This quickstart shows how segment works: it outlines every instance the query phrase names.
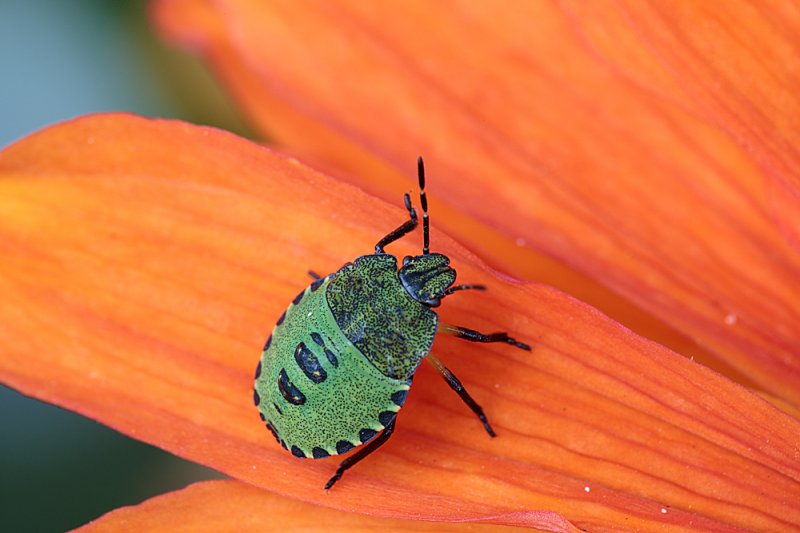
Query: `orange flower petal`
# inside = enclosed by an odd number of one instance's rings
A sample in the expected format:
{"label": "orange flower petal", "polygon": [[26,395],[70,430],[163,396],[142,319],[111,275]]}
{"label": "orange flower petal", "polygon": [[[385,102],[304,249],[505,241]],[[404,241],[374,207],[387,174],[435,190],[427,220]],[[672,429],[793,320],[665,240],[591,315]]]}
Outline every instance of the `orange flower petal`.
{"label": "orange flower petal", "polygon": [[[795,303],[800,299],[800,190],[798,140],[798,71],[792,68],[800,41],[800,18],[790,4],[740,2],[721,11],[712,5],[635,2],[519,2],[499,10],[493,3],[468,2],[338,3],[265,3],[242,0],[210,3],[162,0],[156,4],[155,17],[165,34],[179,42],[190,40],[208,56],[258,125],[292,150],[347,168],[360,161],[372,168],[406,169],[417,153],[424,153],[440,178],[430,186],[438,198],[507,236],[580,270],[702,344],[769,392],[800,406],[800,314]],[[497,254],[498,246],[463,231],[451,219],[446,226],[475,249]],[[625,309],[620,317],[645,334],[651,323]],[[373,173],[353,172],[372,191],[382,187]],[[655,333],[679,349],[685,342],[664,329]],[[618,303],[600,296],[592,302],[613,313]],[[524,273],[526,255],[503,267]],[[198,9],[207,15],[202,28],[191,19]],[[397,172],[385,172],[386,183],[394,183]],[[591,286],[581,286],[576,294],[592,292]]]}
{"label": "orange flower petal", "polygon": [[[55,126],[0,151],[0,295],[0,336],[4,343],[0,380],[18,390],[87,415],[125,433],[274,492],[335,508],[389,517],[455,521],[482,520],[564,531],[558,513],[575,526],[591,530],[680,528],[716,532],[730,528],[785,530],[800,526],[800,467],[796,459],[799,422],[719,375],[635,335],[579,301],[541,285],[516,283],[491,271],[440,231],[433,212],[433,248],[451,256],[463,282],[486,283],[489,291],[456,294],[441,307],[442,320],[487,331],[504,329],[535,345],[533,353],[495,345],[477,345],[449,337],[438,337],[435,350],[488,412],[499,436],[490,440],[470,412],[426,364],[421,368],[392,440],[352,471],[327,495],[322,489],[338,460],[297,460],[281,449],[260,422],[251,403],[253,372],[264,339],[289,301],[307,283],[306,268],[330,272],[358,254],[370,252],[376,240],[406,217],[399,199],[391,206],[244,140],[216,130],[122,115],[99,115]],[[419,234],[390,248],[399,255],[419,252]]]}
{"label": "orange flower petal", "polygon": [[[463,524],[450,524],[378,518],[328,509],[280,497],[237,481],[211,481],[193,484],[184,489],[153,498],[139,505],[122,508],[109,513],[76,531],[82,533],[110,531],[140,531],[155,532],[194,531],[296,531],[300,529],[308,531],[344,532],[373,531],[381,528],[396,532],[430,531],[445,532],[475,531],[489,533],[520,532],[516,527]],[[547,530],[578,531],[562,522],[551,521]]]}

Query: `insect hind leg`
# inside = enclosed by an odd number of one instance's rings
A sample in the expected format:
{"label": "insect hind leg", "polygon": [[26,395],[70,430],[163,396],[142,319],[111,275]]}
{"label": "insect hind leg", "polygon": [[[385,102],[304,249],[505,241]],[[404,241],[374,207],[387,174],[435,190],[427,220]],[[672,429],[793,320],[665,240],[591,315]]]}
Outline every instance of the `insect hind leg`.
{"label": "insect hind leg", "polygon": [[339,465],[336,471],[326,484],[324,490],[330,490],[335,483],[342,477],[343,473],[375,451],[387,441],[394,431],[396,419],[393,419],[378,436],[364,446],[352,455],[344,459]]}

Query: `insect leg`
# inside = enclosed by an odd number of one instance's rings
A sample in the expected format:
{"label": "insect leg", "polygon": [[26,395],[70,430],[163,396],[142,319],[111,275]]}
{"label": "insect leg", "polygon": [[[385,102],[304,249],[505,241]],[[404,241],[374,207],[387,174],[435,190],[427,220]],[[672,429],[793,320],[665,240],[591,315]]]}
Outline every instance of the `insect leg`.
{"label": "insect leg", "polygon": [[468,393],[460,381],[450,370],[446,368],[442,362],[431,353],[425,357],[438,371],[448,384],[480,419],[491,438],[496,436],[485,415],[483,410]]}
{"label": "insect leg", "polygon": [[531,350],[530,346],[511,337],[505,332],[481,333],[477,331],[459,326],[441,323],[439,330],[442,333],[452,335],[473,342],[489,343],[498,342],[503,342],[527,351]]}
{"label": "insect leg", "polygon": [[312,279],[317,280],[321,279],[323,277],[311,270],[310,271],[309,269],[308,274]]}
{"label": "insect leg", "polygon": [[328,490],[340,479],[344,472],[369,455],[376,450],[387,441],[394,431],[396,419],[393,419],[380,434],[352,455],[344,459],[339,465],[335,473],[326,484],[324,489]]}
{"label": "insect leg", "polygon": [[448,288],[444,293],[445,296],[449,295],[455,292],[463,290],[478,290],[482,291],[486,290],[486,286],[481,284],[463,284]]}
{"label": "insect leg", "polygon": [[410,219],[384,237],[376,244],[375,251],[376,254],[384,253],[384,247],[399,239],[412,231],[417,227],[418,221],[416,211],[412,206],[409,194],[407,192],[404,196],[404,203],[408,211]]}

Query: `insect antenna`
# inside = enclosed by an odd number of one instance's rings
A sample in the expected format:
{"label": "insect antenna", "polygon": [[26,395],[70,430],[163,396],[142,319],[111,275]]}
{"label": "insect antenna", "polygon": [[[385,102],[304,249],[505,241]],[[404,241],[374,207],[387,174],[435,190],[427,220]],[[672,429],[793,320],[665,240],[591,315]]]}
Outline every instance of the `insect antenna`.
{"label": "insect antenna", "polygon": [[418,160],[418,176],[420,191],[420,201],[423,214],[423,255],[429,254],[430,243],[429,232],[429,219],[427,201],[425,190],[425,178],[423,158],[419,155]]}

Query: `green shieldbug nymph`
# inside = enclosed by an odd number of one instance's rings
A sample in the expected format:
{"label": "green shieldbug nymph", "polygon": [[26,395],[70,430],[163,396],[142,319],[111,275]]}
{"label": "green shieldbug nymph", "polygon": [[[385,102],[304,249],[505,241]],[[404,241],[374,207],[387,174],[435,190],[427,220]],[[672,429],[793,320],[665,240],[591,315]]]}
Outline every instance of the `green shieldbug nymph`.
{"label": "green shieldbug nymph", "polygon": [[281,316],[266,343],[255,373],[254,401],[266,426],[283,447],[299,458],[321,458],[345,453],[363,444],[368,444],[342,462],[324,488],[329,490],[344,472],[385,443],[394,431],[396,416],[403,404],[415,373],[423,358],[427,359],[482,422],[490,436],[496,436],[481,408],[467,392],[461,383],[430,351],[437,331],[475,342],[503,342],[524,350],[531,348],[501,332],[485,334],[466,328],[443,323],[432,309],[440,305],[442,299],[458,291],[470,289],[485,290],[483,285],[454,285],[457,276],[446,255],[429,252],[429,221],[425,191],[423,160],[418,158],[418,171],[423,227],[423,249],[421,255],[404,258],[399,269],[396,257],[385,252],[383,248],[417,228],[418,218],[408,193],[403,198],[410,219],[376,243],[374,254],[361,256],[325,278],[309,272],[315,280],[296,297]]}

